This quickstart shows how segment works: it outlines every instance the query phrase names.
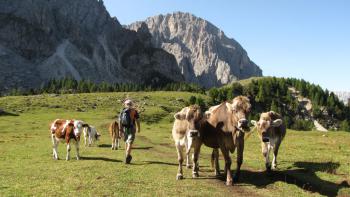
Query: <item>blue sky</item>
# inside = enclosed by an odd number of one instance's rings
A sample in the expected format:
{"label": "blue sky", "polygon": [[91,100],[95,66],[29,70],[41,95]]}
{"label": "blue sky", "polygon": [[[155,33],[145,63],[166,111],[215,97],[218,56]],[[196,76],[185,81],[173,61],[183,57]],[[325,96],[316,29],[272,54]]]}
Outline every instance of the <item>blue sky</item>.
{"label": "blue sky", "polygon": [[268,0],[245,0],[239,1],[231,0],[128,0],[104,0],[105,5],[112,16],[116,16],[121,24],[129,24],[135,21],[143,20],[150,16],[175,12],[176,11],[189,12],[199,17],[206,19],[224,31],[227,36],[236,40],[246,49],[251,60],[261,67],[265,76],[292,77],[301,78],[331,90],[337,90],[350,91],[350,1],[344,0]]}

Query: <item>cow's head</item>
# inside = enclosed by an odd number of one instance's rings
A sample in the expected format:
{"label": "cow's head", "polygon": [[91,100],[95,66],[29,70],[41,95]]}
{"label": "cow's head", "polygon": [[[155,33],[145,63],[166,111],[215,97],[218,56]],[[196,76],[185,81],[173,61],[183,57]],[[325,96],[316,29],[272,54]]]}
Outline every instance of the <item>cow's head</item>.
{"label": "cow's head", "polygon": [[100,136],[101,138],[101,134],[99,134],[96,130],[95,139],[96,141],[99,140]]}
{"label": "cow's head", "polygon": [[251,123],[256,127],[262,142],[266,142],[265,143],[270,141],[270,134],[273,128],[281,126],[283,122],[280,115],[278,113],[271,111],[270,112],[262,113],[260,117],[259,121],[252,120]]}
{"label": "cow's head", "polygon": [[249,131],[247,117],[251,109],[251,105],[248,98],[243,96],[239,96],[234,98],[232,104],[224,102],[219,105],[211,107],[205,114],[207,120],[212,126],[220,129],[225,132],[233,132],[238,130],[241,131]]}
{"label": "cow's head", "polygon": [[88,127],[90,126],[82,121],[78,120],[74,120],[74,133],[76,136],[80,136],[84,128],[84,127]]}
{"label": "cow's head", "polygon": [[251,110],[251,106],[250,102],[248,98],[244,96],[238,96],[234,98],[232,104],[232,112],[234,116],[233,117],[237,123],[237,128],[240,130],[245,131],[249,131],[248,121],[247,119],[249,114]]}
{"label": "cow's head", "polygon": [[199,136],[199,132],[200,122],[203,116],[202,117],[202,112],[199,106],[197,105],[192,105],[190,106],[185,108],[179,112],[174,115],[174,118],[178,120],[183,120],[187,121],[188,128],[188,137],[194,137]]}

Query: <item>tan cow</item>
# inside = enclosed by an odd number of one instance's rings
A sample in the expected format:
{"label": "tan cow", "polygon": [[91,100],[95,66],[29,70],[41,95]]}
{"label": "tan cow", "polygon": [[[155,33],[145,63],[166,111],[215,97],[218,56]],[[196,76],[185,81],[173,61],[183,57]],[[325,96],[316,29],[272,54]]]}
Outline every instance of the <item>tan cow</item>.
{"label": "tan cow", "polygon": [[[240,168],[243,161],[244,139],[245,132],[249,130],[247,118],[251,108],[251,105],[248,98],[243,96],[234,97],[232,104],[225,102],[219,105],[210,108],[206,113],[206,120],[201,122],[199,133],[200,131],[200,139],[203,144],[214,149],[212,156],[215,161],[215,168],[216,174],[219,174],[218,157],[218,148],[220,148],[225,160],[226,185],[232,185],[233,181],[237,182],[240,175]],[[237,165],[235,177],[232,179],[231,166],[231,158],[229,152],[233,153],[237,147]],[[193,161],[194,165],[193,170],[193,176],[198,177],[199,166],[198,159],[200,148],[195,149]]]}
{"label": "tan cow", "polygon": [[191,148],[198,149],[199,147],[199,130],[200,122],[202,118],[202,113],[200,108],[197,104],[184,108],[179,112],[174,115],[175,120],[173,126],[172,131],[172,135],[175,142],[175,146],[177,151],[179,165],[177,174],[176,179],[178,180],[183,179],[182,162],[183,164],[183,150],[185,147],[186,153],[186,166],[190,169],[190,154]]}
{"label": "tan cow", "polygon": [[[286,127],[281,118],[281,115],[275,112],[271,111],[270,112],[262,113],[260,117],[259,121],[252,120],[251,122],[257,129],[261,143],[262,153],[265,158],[265,162],[266,170],[269,171],[272,169],[276,169],[277,167],[277,158],[278,152],[280,145],[286,134]],[[272,166],[270,163],[269,158],[269,154],[272,149],[273,151],[273,155]]]}
{"label": "tan cow", "polygon": [[120,140],[119,125],[117,121],[113,121],[109,126],[109,130],[108,128],[112,141],[112,145],[111,149],[114,150],[118,150],[116,149],[120,148]]}
{"label": "tan cow", "polygon": [[63,142],[67,143],[67,151],[66,160],[70,160],[70,148],[71,150],[70,144],[72,141],[75,145],[76,149],[76,157],[78,161],[79,159],[79,146],[80,136],[84,127],[87,127],[88,125],[79,120],[70,120],[56,119],[55,121],[51,123],[50,127],[50,131],[53,145],[53,158],[57,160],[59,159],[58,156],[57,150],[59,142]]}

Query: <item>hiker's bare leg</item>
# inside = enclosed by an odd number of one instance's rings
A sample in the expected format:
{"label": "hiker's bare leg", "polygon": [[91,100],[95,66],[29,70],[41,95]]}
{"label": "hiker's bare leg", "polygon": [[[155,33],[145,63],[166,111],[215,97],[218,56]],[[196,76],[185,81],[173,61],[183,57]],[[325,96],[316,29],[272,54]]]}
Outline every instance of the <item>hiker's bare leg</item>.
{"label": "hiker's bare leg", "polygon": [[130,143],[126,143],[126,156],[131,154],[132,144]]}

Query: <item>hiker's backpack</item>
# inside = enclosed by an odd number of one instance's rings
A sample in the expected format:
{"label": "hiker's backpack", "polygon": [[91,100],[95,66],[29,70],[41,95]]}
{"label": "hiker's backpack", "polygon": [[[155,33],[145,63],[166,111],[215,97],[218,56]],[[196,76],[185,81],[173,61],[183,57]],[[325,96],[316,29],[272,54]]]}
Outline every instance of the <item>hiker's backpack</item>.
{"label": "hiker's backpack", "polygon": [[131,109],[127,109],[129,108],[125,109],[124,109],[121,114],[120,117],[120,121],[122,126],[128,128],[130,128],[132,125],[131,113]]}

